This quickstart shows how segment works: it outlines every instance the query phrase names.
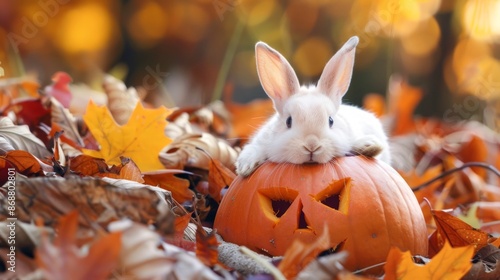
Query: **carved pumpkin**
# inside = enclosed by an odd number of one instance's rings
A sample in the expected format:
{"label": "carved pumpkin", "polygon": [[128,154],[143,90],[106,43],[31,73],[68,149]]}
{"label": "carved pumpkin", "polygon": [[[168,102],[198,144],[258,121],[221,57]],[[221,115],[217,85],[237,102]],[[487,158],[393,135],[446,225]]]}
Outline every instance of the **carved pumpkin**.
{"label": "carved pumpkin", "polygon": [[[427,233],[426,224],[419,205],[411,189],[400,175],[388,165],[377,160],[358,157],[346,157],[333,160],[326,164],[309,164],[297,165],[285,163],[280,164],[268,162],[259,167],[253,174],[246,178],[237,177],[222,200],[215,221],[214,226],[225,241],[246,246],[255,251],[274,256],[283,255],[294,239],[298,238],[307,243],[320,236],[326,223],[329,230],[332,248],[339,246],[336,250],[346,250],[349,254],[345,266],[352,271],[384,262],[391,246],[396,246],[403,250],[409,250],[414,254],[427,255]],[[380,267],[375,273],[381,273]]]}

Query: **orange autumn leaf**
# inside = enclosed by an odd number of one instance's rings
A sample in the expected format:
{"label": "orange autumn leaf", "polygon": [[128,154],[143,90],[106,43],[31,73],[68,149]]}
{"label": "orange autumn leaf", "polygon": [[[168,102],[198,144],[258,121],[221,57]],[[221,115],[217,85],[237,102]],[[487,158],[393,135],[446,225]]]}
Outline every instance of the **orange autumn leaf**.
{"label": "orange autumn leaf", "polygon": [[240,104],[230,101],[226,101],[225,105],[231,115],[232,128],[229,137],[237,137],[243,140],[247,140],[274,112],[272,100],[270,99],[257,99],[245,104]]}
{"label": "orange autumn leaf", "polygon": [[456,248],[453,248],[446,242],[440,252],[430,260],[430,262],[425,265],[419,265],[414,263],[410,251],[402,252],[396,247],[392,247],[388,255],[386,264],[384,265],[385,275],[384,280],[392,280],[396,279],[400,280],[413,279],[459,279],[467,273],[472,267],[471,259],[474,253],[474,246],[468,246]]}
{"label": "orange autumn leaf", "polygon": [[416,108],[423,96],[423,92],[422,89],[412,86],[400,77],[391,77],[389,84],[389,100],[390,98],[389,111],[395,118],[395,122],[391,134],[393,136],[402,135],[416,131],[416,126],[413,115]]}
{"label": "orange autumn leaf", "polygon": [[177,177],[174,175],[181,173],[192,174],[182,170],[161,170],[157,171],[147,172],[143,173],[143,177],[145,184],[150,185],[157,186],[163,189],[170,191],[172,194],[172,196],[177,202],[182,203],[186,201],[190,201],[194,196],[194,192],[189,189],[190,184],[188,180]]}
{"label": "orange autumn leaf", "polygon": [[[490,238],[489,234],[486,233],[474,228],[461,220],[441,210],[432,210],[432,213],[437,226],[436,234],[437,244],[438,248],[442,247],[446,241],[450,243],[451,246],[458,247],[472,245],[475,253],[483,247],[487,245]],[[431,248],[436,245],[431,244]]]}
{"label": "orange autumn leaf", "polygon": [[128,122],[122,126],[118,125],[113,118],[107,107],[95,105],[91,100],[88,105],[87,110],[83,118],[90,131],[100,145],[100,151],[83,149],[84,154],[99,158],[103,158],[108,164],[121,164],[120,156],[128,157],[132,159],[143,172],[161,169],[164,168],[158,157],[161,150],[172,141],[164,135],[164,129],[167,124],[166,117],[172,112],[163,106],[157,109],[145,109],[139,101]]}
{"label": "orange autumn leaf", "polygon": [[141,173],[141,171],[135,163],[134,161],[129,158],[123,157],[121,157],[121,167],[119,173],[119,179],[124,179],[139,182],[139,183],[143,183],[144,181],[143,176]]}
{"label": "orange autumn leaf", "polygon": [[297,239],[295,240],[285,253],[283,259],[279,264],[278,268],[283,274],[287,279],[294,278],[301,271],[322,252],[330,248],[331,247],[329,231],[325,225],[322,235],[318,237],[314,243],[310,244],[306,244],[301,241]]}
{"label": "orange autumn leaf", "polygon": [[368,111],[372,112],[375,116],[379,118],[385,115],[386,111],[385,99],[382,95],[374,93],[371,93],[366,95],[363,99],[363,108]]}
{"label": "orange autumn leaf", "polygon": [[215,231],[211,231],[210,233],[207,233],[202,226],[198,222],[196,233],[196,255],[200,261],[201,261],[207,266],[211,267],[219,263],[218,258],[218,246],[219,244],[216,237]]}
{"label": "orange autumn leaf", "polygon": [[231,170],[226,167],[218,160],[212,158],[209,162],[209,166],[208,181],[209,185],[208,189],[209,195],[214,198],[219,204],[222,198],[221,193],[222,189],[229,186],[236,176]]}
{"label": "orange autumn leaf", "polygon": [[38,159],[30,153],[26,151],[22,150],[13,150],[6,153],[6,155],[2,157],[8,162],[15,167],[18,172],[26,176],[44,176],[44,171],[53,171],[51,167],[45,164]]}
{"label": "orange autumn leaf", "polygon": [[78,211],[73,211],[60,219],[57,229],[57,235],[52,244],[47,237],[43,238],[36,252],[35,258],[38,265],[43,271],[46,279],[72,279],[76,280],[95,279],[107,279],[111,272],[118,264],[118,260],[121,249],[121,233],[113,233],[102,236],[98,240],[91,244],[87,252],[83,250],[77,245]]}
{"label": "orange autumn leaf", "polygon": [[78,174],[85,176],[107,177],[117,179],[124,179],[141,183],[144,183],[141,172],[135,163],[130,159],[125,157],[121,157],[121,161],[122,161],[120,165],[109,168],[103,159],[97,158],[82,154],[70,160],[70,170]]}

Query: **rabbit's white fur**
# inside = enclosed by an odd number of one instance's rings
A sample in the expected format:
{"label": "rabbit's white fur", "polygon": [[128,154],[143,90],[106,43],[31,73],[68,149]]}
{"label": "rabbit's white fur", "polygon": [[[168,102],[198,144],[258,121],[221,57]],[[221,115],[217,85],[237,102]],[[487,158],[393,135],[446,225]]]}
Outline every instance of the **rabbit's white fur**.
{"label": "rabbit's white fur", "polygon": [[[288,162],[298,164],[313,162],[322,163],[329,162],[332,158],[355,154],[359,154],[371,157],[376,157],[390,164],[390,156],[387,139],[380,122],[374,115],[357,107],[341,104],[341,100],[348,88],[351,78],[354,59],[355,48],[358,42],[358,37],[352,37],[332,58],[325,67],[317,86],[304,86],[300,87],[295,73],[289,64],[283,56],[262,42],[257,43],[256,48],[257,67],[260,81],[265,91],[273,100],[276,111],[275,115],[264,125],[260,129],[243,149],[236,162],[236,170],[239,175],[248,176],[261,164],[267,160],[275,162]],[[287,120],[291,116],[291,127],[287,126]],[[333,124],[330,128],[330,116],[333,120]]]}

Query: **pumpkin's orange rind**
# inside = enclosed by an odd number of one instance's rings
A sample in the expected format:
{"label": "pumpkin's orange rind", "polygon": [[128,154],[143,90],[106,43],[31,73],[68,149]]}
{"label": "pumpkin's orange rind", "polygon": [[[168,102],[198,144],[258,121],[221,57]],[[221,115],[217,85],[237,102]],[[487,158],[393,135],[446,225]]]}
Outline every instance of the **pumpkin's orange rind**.
{"label": "pumpkin's orange rind", "polygon": [[425,220],[416,198],[408,185],[400,175],[388,165],[374,159],[359,157],[343,157],[324,164],[308,164],[300,165],[266,162],[247,178],[237,177],[222,200],[215,221],[214,226],[225,241],[246,246],[255,251],[275,256],[283,255],[296,237],[307,243],[321,235],[324,225],[328,227],[333,248],[342,243],[341,248],[349,253],[345,266],[352,271],[384,262],[391,247],[396,246],[404,251],[409,250],[412,254],[427,255],[427,230]]}

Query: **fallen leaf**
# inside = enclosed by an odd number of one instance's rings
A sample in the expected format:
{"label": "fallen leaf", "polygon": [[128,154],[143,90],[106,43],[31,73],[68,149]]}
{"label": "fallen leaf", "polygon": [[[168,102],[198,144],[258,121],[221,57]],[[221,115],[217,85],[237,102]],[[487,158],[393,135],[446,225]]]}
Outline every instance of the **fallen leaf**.
{"label": "fallen leaf", "polygon": [[[488,240],[491,238],[490,235],[472,227],[468,224],[453,216],[452,215],[440,210],[432,210],[433,216],[436,222],[437,228],[437,234],[447,241],[452,247],[458,247],[472,245],[475,253],[488,244]],[[438,244],[439,248],[445,244]]]}
{"label": "fallen leaf", "polygon": [[32,129],[39,127],[40,123],[44,123],[50,126],[51,111],[42,103],[42,99],[38,98],[31,98],[27,99],[19,99],[14,101],[10,106],[5,109],[4,113],[11,111],[15,113],[17,119],[17,123],[27,125]]}
{"label": "fallen leaf", "polygon": [[412,132],[416,130],[416,126],[413,115],[416,108],[423,96],[423,92],[420,88],[411,86],[411,85],[401,78],[397,76],[392,76],[389,82],[389,114],[394,117],[394,123],[391,130],[391,136],[404,135]]}
{"label": "fallen leaf", "polygon": [[102,148],[99,151],[83,149],[84,154],[104,159],[109,164],[120,164],[120,156],[128,157],[132,159],[143,172],[165,168],[157,157],[162,148],[169,144],[171,140],[164,135],[164,129],[167,124],[166,118],[170,111],[164,107],[156,109],[145,109],[139,101],[127,124],[120,126],[116,124],[107,108],[103,106],[98,106],[90,101],[84,119],[89,129]]}
{"label": "fallen leaf", "polygon": [[70,159],[69,164],[70,170],[75,173],[80,175],[87,176],[95,176],[96,174],[108,172],[108,167],[104,159],[97,158],[83,154]]}
{"label": "fallen leaf", "polygon": [[374,93],[366,94],[363,98],[363,108],[368,111],[372,112],[377,118],[380,118],[385,115],[386,112],[385,97],[382,95]]}
{"label": "fallen leaf", "polygon": [[30,132],[28,126],[24,125],[14,125],[10,119],[6,117],[0,117],[0,138],[4,138],[15,150],[23,150],[28,152],[32,154],[36,157],[42,159],[47,158],[51,156],[50,152],[47,149],[42,141]]}
{"label": "fallen leaf", "polygon": [[500,279],[500,249],[497,247],[490,244],[487,246],[480,249],[474,258],[475,260],[471,269],[462,279],[469,280],[479,279],[484,280],[489,280]]}
{"label": "fallen leaf", "polygon": [[171,192],[174,199],[180,203],[187,201],[191,201],[194,196],[194,192],[189,189],[190,184],[189,181],[175,176],[177,174],[185,173],[186,174],[193,174],[182,170],[162,170],[160,171],[155,171],[147,172],[143,173],[143,177],[145,181],[145,184],[156,186]]}
{"label": "fallen leaf", "polygon": [[196,237],[196,255],[201,262],[207,266],[212,267],[217,264],[219,264],[218,257],[218,246],[219,242],[218,242],[214,231],[207,233],[201,224],[197,224]]}
{"label": "fallen leaf", "polygon": [[[81,222],[82,226],[90,227],[92,222],[104,226],[115,220],[126,218],[147,224],[155,220],[159,212],[158,208],[163,205],[170,208],[171,203],[169,193],[161,189],[126,180],[106,178],[101,179],[89,177],[83,178],[74,176],[69,179],[54,177],[41,177],[26,179],[19,176],[16,180],[16,212],[18,220],[27,222],[40,217],[44,219],[45,225],[51,225],[63,214],[77,209],[82,217]],[[7,211],[6,197],[0,199],[0,206],[2,211]]]}
{"label": "fallen leaf", "polygon": [[234,170],[234,164],[238,155],[238,151],[233,148],[225,141],[207,133],[203,133],[201,134],[186,134],[179,137],[170,144],[164,148],[160,154],[160,160],[166,168],[177,169],[184,169],[185,167],[198,168],[208,170],[210,158],[206,155],[209,154],[211,158],[219,160],[223,165],[232,170]]}
{"label": "fallen leaf", "polygon": [[209,186],[208,190],[209,194],[216,202],[220,203],[221,199],[222,199],[221,192],[224,188],[229,187],[232,181],[236,178],[236,174],[222,164],[219,160],[215,159],[211,159],[209,162],[209,167],[208,180]]}
{"label": "fallen leaf", "polygon": [[110,112],[117,124],[122,125],[127,123],[135,108],[137,103],[141,101],[139,97],[136,89],[132,87],[127,89],[126,85],[121,81],[110,75],[105,75],[103,83],[103,88],[108,98],[108,107]]}
{"label": "fallen leaf", "polygon": [[64,134],[63,140],[71,144],[75,147],[83,147],[84,143],[79,133],[77,126],[77,121],[67,108],[63,107],[63,105],[56,100],[51,98],[51,116],[52,130],[56,129],[58,131],[64,130]]}
{"label": "fallen leaf", "polygon": [[28,177],[37,176],[45,176],[44,172],[53,172],[53,168],[46,164],[41,161],[28,152],[21,150],[8,151],[5,156],[1,157],[12,164],[16,168],[17,172],[18,172]]}
{"label": "fallen leaf", "polygon": [[314,243],[310,244],[306,244],[296,238],[292,244],[285,253],[282,260],[279,265],[278,268],[283,274],[288,279],[292,278],[296,276],[311,262],[322,252],[328,249],[331,249],[330,239],[328,229],[325,225],[322,235],[318,237]]}
{"label": "fallen leaf", "polygon": [[446,241],[440,252],[433,257],[427,265],[418,265],[413,262],[412,257],[409,251],[403,253],[396,247],[392,247],[388,254],[387,261],[384,267],[385,273],[384,280],[391,280],[398,279],[402,280],[409,279],[459,279],[467,273],[472,267],[471,259],[474,253],[474,246],[468,246],[456,248],[452,248]]}
{"label": "fallen leaf", "polygon": [[52,244],[45,236],[36,252],[35,258],[38,265],[43,271],[46,279],[72,279],[76,280],[80,279],[84,280],[89,279],[107,279],[118,263],[118,258],[121,248],[121,233],[113,233],[102,236],[90,245],[87,253],[77,246],[77,242],[76,235],[78,227],[78,213],[76,210],[61,218],[57,227],[57,234]]}
{"label": "fallen leaf", "polygon": [[244,144],[256,131],[260,127],[267,121],[269,117],[273,115],[275,111],[273,107],[273,103],[271,99],[256,99],[246,104],[240,104],[231,101],[231,97],[225,97],[225,105],[231,116],[231,129],[229,137],[231,138],[235,137],[240,138]]}
{"label": "fallen leaf", "polygon": [[347,258],[347,252],[342,251],[340,252],[320,257],[314,260],[310,263],[298,274],[296,278],[297,280],[318,279],[336,279],[337,277],[341,279],[349,279],[346,277],[338,277],[340,273],[345,269],[342,264]]}
{"label": "fallen leaf", "polygon": [[174,258],[168,257],[166,253],[159,249],[161,242],[159,235],[142,224],[134,223],[129,220],[123,220],[114,222],[109,225],[110,232],[121,233],[122,238],[121,243],[122,250],[119,257],[119,261],[118,270],[114,273],[121,279],[167,279],[166,275],[172,271],[173,265],[176,261]]}

